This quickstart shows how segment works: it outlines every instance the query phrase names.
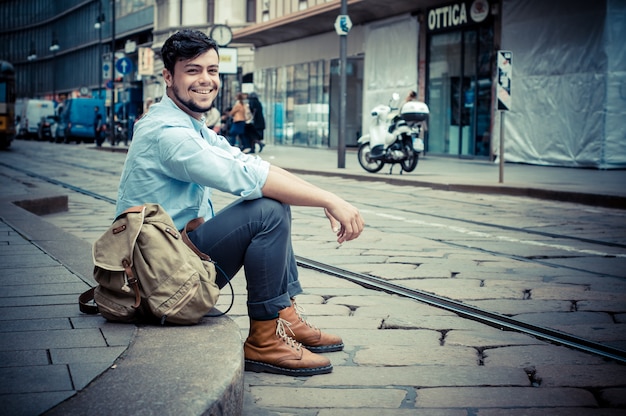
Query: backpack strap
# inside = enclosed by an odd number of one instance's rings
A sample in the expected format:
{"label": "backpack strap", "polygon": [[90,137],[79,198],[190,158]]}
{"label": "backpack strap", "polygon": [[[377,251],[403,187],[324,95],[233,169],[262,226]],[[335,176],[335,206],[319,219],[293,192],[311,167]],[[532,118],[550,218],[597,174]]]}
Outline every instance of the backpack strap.
{"label": "backpack strap", "polygon": [[86,314],[98,314],[98,306],[90,303],[94,300],[95,287],[93,287],[79,295],[79,307],[80,311]]}
{"label": "backpack strap", "polygon": [[138,206],[134,206],[129,208],[125,210],[122,214],[135,213],[140,213],[144,210],[145,206],[144,205],[140,205]]}
{"label": "backpack strap", "polygon": [[122,262],[126,275],[127,282],[132,288],[134,292],[135,296],[135,302],[132,307],[136,309],[140,306],[141,302],[141,298],[139,286],[139,281],[137,277],[135,277],[129,262],[126,258]]}
{"label": "backpack strap", "polygon": [[209,255],[200,251],[190,239],[187,233],[193,231],[205,222],[203,217],[199,217],[189,221],[181,231],[182,240],[184,241],[191,250],[203,260],[209,261],[213,263],[217,271],[221,272],[230,287],[232,296],[230,304],[226,311],[213,315],[207,313],[204,317],[219,317],[227,314],[233,306],[234,302],[234,290],[230,278],[216,262],[213,262]]}
{"label": "backpack strap", "polygon": [[187,232],[191,232],[204,223],[204,219],[201,217],[199,217],[189,221],[185,226],[181,232],[182,239],[188,247],[189,246],[194,253],[203,260],[207,261],[211,261],[210,256],[200,251],[190,239]]}

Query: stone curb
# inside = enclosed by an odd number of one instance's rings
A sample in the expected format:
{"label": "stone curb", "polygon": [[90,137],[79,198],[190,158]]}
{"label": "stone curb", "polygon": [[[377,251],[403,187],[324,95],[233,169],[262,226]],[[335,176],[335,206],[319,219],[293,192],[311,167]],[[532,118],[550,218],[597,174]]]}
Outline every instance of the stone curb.
{"label": "stone curb", "polygon": [[[125,352],[120,355],[112,366],[76,394],[48,411],[45,415],[89,414],[111,415],[124,413],[174,415],[184,414],[211,415],[240,415],[243,407],[243,385],[244,379],[243,344],[238,325],[226,315],[218,318],[205,318],[200,324],[188,327],[178,326],[138,326],[134,336]],[[18,230],[26,240],[57,260],[84,281],[91,285],[95,284],[92,278],[93,266],[90,244],[50,224],[33,213],[47,213],[67,210],[67,196],[29,195],[12,197],[0,202],[0,216],[8,224]]]}
{"label": "stone curb", "polygon": [[324,176],[336,176],[348,179],[381,182],[398,186],[410,186],[425,187],[437,190],[473,193],[479,193],[527,197],[556,201],[576,203],[593,206],[618,209],[626,209],[626,197],[615,195],[598,194],[582,192],[575,192],[543,189],[537,188],[500,185],[481,185],[446,183],[439,183],[427,181],[422,181],[411,178],[371,176],[337,172],[328,172],[319,170],[295,168],[289,167],[289,171],[295,174],[312,174]]}

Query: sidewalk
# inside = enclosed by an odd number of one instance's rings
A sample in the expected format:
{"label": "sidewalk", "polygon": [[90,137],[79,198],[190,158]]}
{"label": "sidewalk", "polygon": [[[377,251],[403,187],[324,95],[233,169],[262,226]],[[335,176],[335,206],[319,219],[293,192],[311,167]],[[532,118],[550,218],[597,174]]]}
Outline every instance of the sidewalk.
{"label": "sidewalk", "polygon": [[[415,170],[409,173],[402,172],[399,165],[395,164],[390,175],[391,165],[386,164],[378,173],[367,173],[359,164],[357,158],[357,149],[353,147],[347,148],[343,156],[343,168],[338,168],[340,155],[338,150],[284,146],[268,146],[258,155],[276,165],[295,173],[335,176],[390,183],[397,185],[422,186],[435,189],[464,192],[474,192],[533,197],[626,209],[626,168],[617,170],[606,170],[544,166],[510,163],[504,163],[502,170],[502,181],[500,181],[500,164],[488,161],[426,155],[421,157]],[[123,145],[114,148],[104,147],[99,150],[125,152]]]}
{"label": "sidewalk", "polygon": [[[78,311],[77,296],[94,284],[91,277],[93,268],[90,244],[51,225],[38,216],[14,205],[12,201],[30,201],[29,209],[46,209],[51,205],[62,207],[64,199],[33,194],[0,198],[0,243],[4,246],[0,251],[0,368],[0,413],[9,416],[64,415],[164,414],[180,414],[180,408],[193,415],[208,414],[238,414],[243,402],[243,371],[242,344],[238,326],[228,317],[206,319],[190,331],[183,327],[147,327],[110,323],[98,315],[84,315]],[[220,343],[211,342],[219,335]]]}
{"label": "sidewalk", "polygon": [[[15,205],[14,201],[36,200],[30,210],[57,208],[62,210],[67,201],[50,194],[27,195],[10,189],[24,184],[5,184],[0,192],[0,261],[0,333],[0,405],[5,415],[72,414],[236,414],[242,407],[243,374],[240,329],[230,318],[213,319],[193,328],[157,328],[110,324],[100,317],[81,315],[76,302],[78,294],[92,284],[91,247],[82,240],[61,231],[38,216]],[[354,148],[345,153],[345,168],[337,168],[338,153],[331,150],[268,146],[261,155],[274,164],[300,174],[312,173],[458,191],[531,196],[626,209],[626,171],[605,171],[504,164],[504,182],[499,184],[499,165],[481,161],[468,161],[430,156],[422,158],[414,172],[400,175],[398,165],[390,176],[386,167],[377,174],[366,173],[358,164]],[[407,307],[403,302],[391,299],[387,294],[340,285],[335,291],[350,296],[357,292],[374,304],[386,304],[391,309]],[[346,309],[324,304],[338,315],[330,323],[353,337],[363,337],[359,328],[344,328]],[[381,384],[390,377],[405,380],[402,384],[410,384],[413,376],[422,379],[425,375],[403,373],[392,366],[384,374],[366,373],[373,378],[381,376]],[[319,401],[339,401],[352,373],[337,368],[338,386],[332,397],[320,397]],[[517,380],[509,390],[514,397],[519,387],[528,383],[527,375],[522,373],[502,375],[502,385]],[[455,356],[428,368],[430,377],[444,379],[447,365],[456,365]],[[571,400],[571,408],[594,407],[594,399],[576,391]],[[397,401],[396,392],[389,390],[389,397],[363,389],[362,400]],[[279,383],[276,390],[267,389],[264,401],[281,400],[276,394],[298,394],[293,387],[280,389]],[[312,298],[323,296],[329,280],[315,275]],[[451,399],[445,389],[435,390],[425,399],[433,402]],[[485,384],[500,382],[481,370],[466,376],[482,379]],[[407,341],[393,338],[390,353],[404,351]],[[364,360],[386,355],[383,348],[358,357]],[[478,390],[474,386],[466,398],[456,396],[455,400],[470,403]],[[426,346],[437,340],[411,339]],[[307,384],[324,383],[322,378],[313,378]],[[215,366],[215,357],[220,357],[224,365]],[[546,395],[542,400],[549,405],[552,399]],[[219,333],[220,343],[211,342]],[[238,309],[246,302],[237,299]],[[556,393],[566,395],[568,391],[561,389]],[[617,374],[613,377],[619,380],[625,374]],[[625,390],[617,389],[616,398]],[[263,375],[249,374],[252,379]]]}
{"label": "sidewalk", "polygon": [[293,172],[338,175],[365,180],[384,181],[388,183],[430,187],[436,189],[453,191],[487,193],[523,196],[566,201],[617,208],[626,208],[626,169],[618,170],[606,170],[554,167],[507,163],[503,167],[502,181],[500,184],[500,164],[481,160],[467,160],[427,155],[421,158],[414,172],[400,174],[400,165],[394,165],[392,174],[389,174],[389,165],[385,165],[382,170],[376,173],[367,173],[358,163],[356,149],[347,148],[344,158],[344,168],[338,168],[339,152],[335,150],[280,147],[273,147],[264,151],[261,155],[277,165]]}

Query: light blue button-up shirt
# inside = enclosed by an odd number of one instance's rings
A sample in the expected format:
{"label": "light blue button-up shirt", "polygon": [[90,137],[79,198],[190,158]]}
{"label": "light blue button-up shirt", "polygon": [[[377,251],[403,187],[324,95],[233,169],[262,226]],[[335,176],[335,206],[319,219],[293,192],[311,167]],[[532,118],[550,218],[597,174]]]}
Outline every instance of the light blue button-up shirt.
{"label": "light blue button-up shirt", "polygon": [[231,146],[225,138],[208,129],[203,121],[196,120],[177,107],[169,97],[165,96],[160,102],[151,106],[148,112],[137,122],[120,181],[116,209],[116,217],[129,207],[151,203],[159,203],[172,218],[178,229],[182,229],[189,220],[199,217],[210,219],[214,214],[211,198],[211,188],[236,195],[246,199],[262,198],[262,189],[269,171],[269,163],[257,157],[242,153],[238,148]]}

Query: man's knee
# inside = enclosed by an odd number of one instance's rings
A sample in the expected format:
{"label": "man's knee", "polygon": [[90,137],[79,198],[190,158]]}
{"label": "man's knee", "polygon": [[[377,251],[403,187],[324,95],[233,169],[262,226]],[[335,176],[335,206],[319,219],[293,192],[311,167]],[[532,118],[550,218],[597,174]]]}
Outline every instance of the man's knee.
{"label": "man's knee", "polygon": [[283,224],[290,228],[289,225],[291,221],[291,217],[290,206],[273,199],[267,198],[261,198],[255,201],[261,211],[263,220],[275,224]]}

